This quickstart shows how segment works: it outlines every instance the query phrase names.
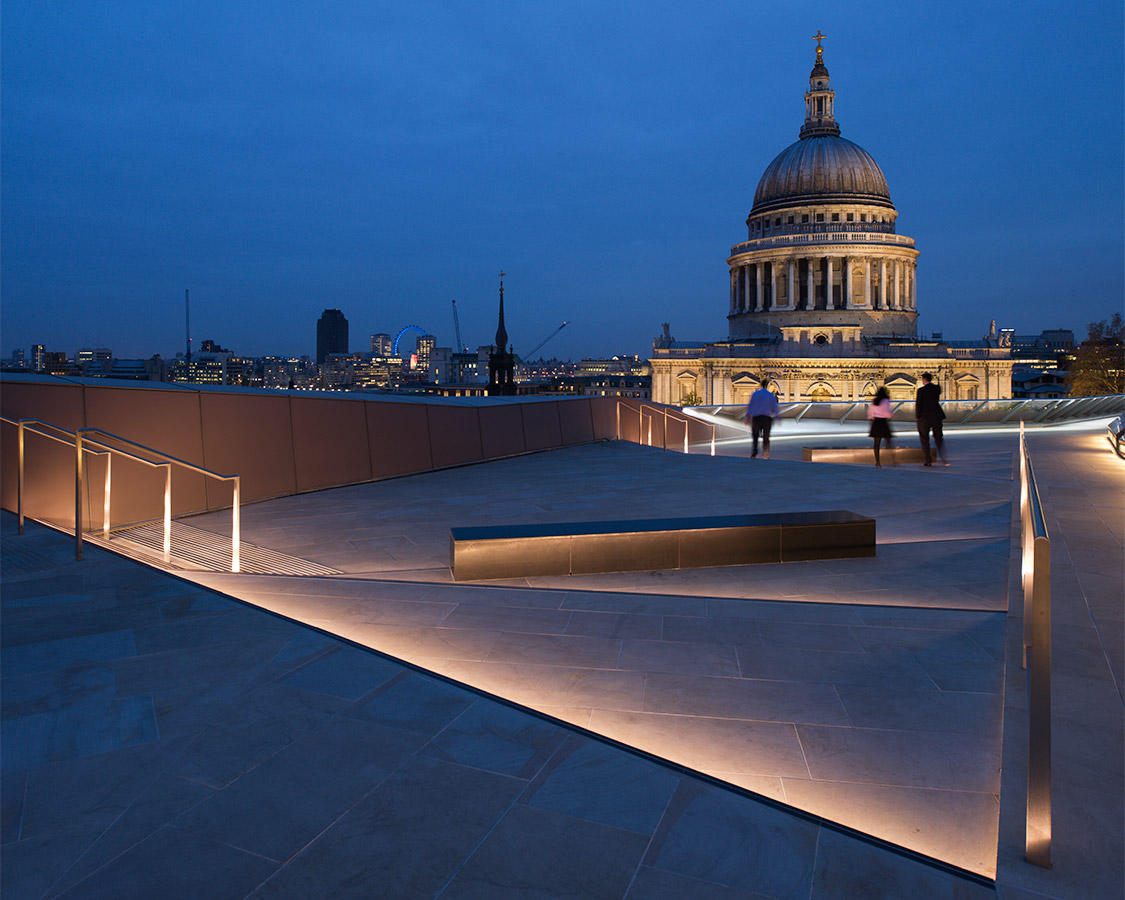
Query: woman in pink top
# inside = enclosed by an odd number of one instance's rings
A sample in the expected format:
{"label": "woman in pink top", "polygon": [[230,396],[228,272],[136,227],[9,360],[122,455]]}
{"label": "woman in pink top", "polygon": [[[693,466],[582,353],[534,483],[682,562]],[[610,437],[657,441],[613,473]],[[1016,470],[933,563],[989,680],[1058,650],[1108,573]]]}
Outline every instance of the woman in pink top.
{"label": "woman in pink top", "polygon": [[889,451],[891,447],[892,433],[888,423],[892,416],[889,395],[885,387],[880,386],[877,390],[875,395],[867,410],[867,416],[871,423],[869,435],[874,439],[874,457],[876,467],[881,467],[880,456],[880,443],[885,440]]}

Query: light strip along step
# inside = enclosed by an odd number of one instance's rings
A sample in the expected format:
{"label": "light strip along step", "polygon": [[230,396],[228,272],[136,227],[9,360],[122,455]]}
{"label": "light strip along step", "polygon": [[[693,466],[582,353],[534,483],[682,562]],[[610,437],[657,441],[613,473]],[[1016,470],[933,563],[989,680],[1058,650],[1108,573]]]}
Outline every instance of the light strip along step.
{"label": "light strip along step", "polygon": [[[171,560],[166,564],[163,559],[163,526],[156,522],[114,532],[109,542],[103,539],[100,532],[86,533],[83,537],[92,543],[108,548],[161,568],[206,571],[230,571],[231,546],[230,537],[173,521],[171,533]],[[243,542],[240,546],[240,572],[248,574],[265,574],[303,576],[323,576],[344,574],[338,570],[276,551]]]}

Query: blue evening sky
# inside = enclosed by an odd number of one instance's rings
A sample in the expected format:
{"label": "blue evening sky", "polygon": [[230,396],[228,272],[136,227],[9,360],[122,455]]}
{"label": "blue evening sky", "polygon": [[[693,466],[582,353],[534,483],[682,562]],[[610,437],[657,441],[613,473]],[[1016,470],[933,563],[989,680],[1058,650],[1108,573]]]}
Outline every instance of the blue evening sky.
{"label": "blue evening sky", "polygon": [[993,318],[1023,334],[1063,326],[1083,336],[1086,323],[1123,309],[1123,14],[1120,0],[1056,2],[856,2],[825,5],[708,0],[693,3],[381,0],[307,2],[100,0],[4,0],[0,36],[0,231],[2,270],[0,356],[41,341],[51,351],[108,345],[119,357],[173,355],[184,348],[184,288],[191,288],[193,335],[247,355],[315,353],[315,321],[325,307],[340,307],[350,321],[351,349],[367,350],[367,335],[415,324],[454,344],[450,301],[456,298],[466,344],[488,344],[495,330],[497,272],[505,270],[507,330],[518,352],[571,321],[541,352],[563,358],[647,352],[665,320],[680,341],[725,338],[729,247],[742,240],[757,180],[773,157],[798,137],[817,30],[822,28],[842,134],[870,151],[888,178],[901,232],[917,240],[919,332],[978,339]]}

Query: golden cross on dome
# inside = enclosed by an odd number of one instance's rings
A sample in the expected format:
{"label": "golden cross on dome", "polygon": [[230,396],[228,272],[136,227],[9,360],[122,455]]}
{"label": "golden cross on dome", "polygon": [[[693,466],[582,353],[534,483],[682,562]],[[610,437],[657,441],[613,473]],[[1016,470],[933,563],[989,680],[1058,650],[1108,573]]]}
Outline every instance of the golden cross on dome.
{"label": "golden cross on dome", "polygon": [[817,35],[813,36],[813,39],[817,40],[818,44],[817,51],[822,52],[821,41],[828,36],[821,33],[819,28]]}

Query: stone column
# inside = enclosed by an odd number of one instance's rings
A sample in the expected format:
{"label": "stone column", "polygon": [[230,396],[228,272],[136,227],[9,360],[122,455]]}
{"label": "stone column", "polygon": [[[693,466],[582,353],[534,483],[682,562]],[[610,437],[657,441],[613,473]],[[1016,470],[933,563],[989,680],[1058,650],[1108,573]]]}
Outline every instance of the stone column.
{"label": "stone column", "polygon": [[798,295],[799,297],[799,287],[797,283],[797,262],[795,257],[790,257],[788,263],[788,279],[787,284],[788,296],[786,309],[795,309]]}
{"label": "stone column", "polygon": [[756,276],[756,290],[753,307],[756,312],[760,307],[762,302],[763,284],[763,272],[762,268],[763,264],[760,262],[755,264]]}
{"label": "stone column", "polygon": [[910,268],[911,276],[910,282],[911,292],[911,300],[910,307],[912,311],[916,311],[917,307],[916,271],[916,265],[912,264]]}
{"label": "stone column", "polygon": [[738,311],[738,277],[740,269],[732,266],[730,270],[730,311],[732,314]]}
{"label": "stone column", "polygon": [[815,302],[814,263],[814,258],[810,256],[807,260],[807,275],[806,279],[807,287],[807,309],[812,310],[815,306]]}
{"label": "stone column", "polygon": [[872,306],[871,277],[871,260],[869,256],[865,260],[865,294],[864,301],[865,305],[869,310]]}
{"label": "stone column", "polygon": [[889,309],[888,301],[889,302],[887,287],[887,263],[886,258],[880,258],[880,279],[879,300],[881,309]]}
{"label": "stone column", "polygon": [[[769,308],[776,308],[777,288],[777,270],[778,264],[774,259],[769,262],[770,268],[770,289]],[[767,308],[763,303],[763,309]]]}
{"label": "stone column", "polygon": [[893,305],[895,309],[902,309],[900,292],[901,288],[900,282],[901,268],[901,262],[898,260],[894,260],[894,280]]}
{"label": "stone column", "polygon": [[834,308],[833,301],[833,282],[834,278],[833,265],[833,260],[830,256],[826,258],[827,264],[826,287],[826,310],[830,310]]}
{"label": "stone column", "polygon": [[841,289],[843,301],[843,309],[852,309],[851,285],[852,273],[851,269],[852,265],[852,257],[844,256],[842,265],[843,265],[841,276]]}

